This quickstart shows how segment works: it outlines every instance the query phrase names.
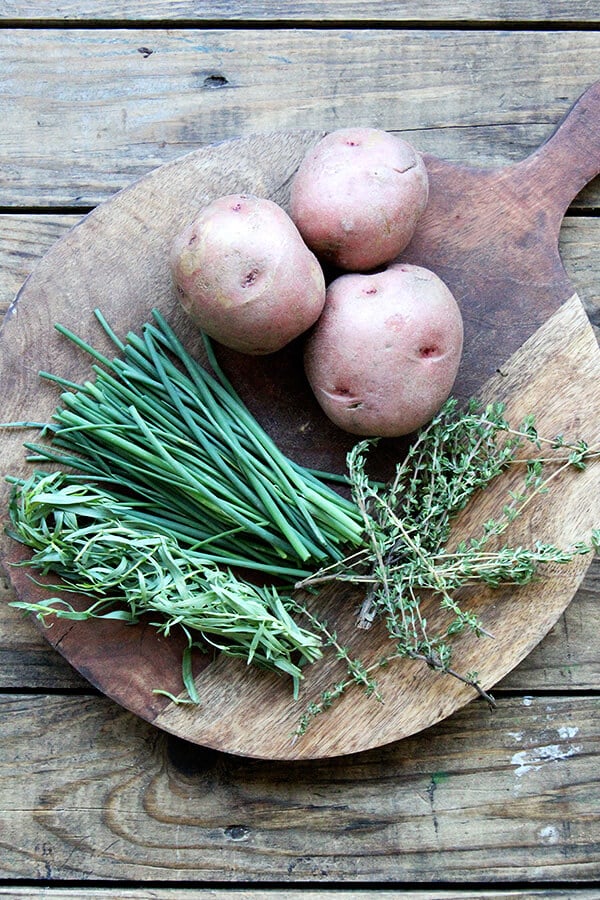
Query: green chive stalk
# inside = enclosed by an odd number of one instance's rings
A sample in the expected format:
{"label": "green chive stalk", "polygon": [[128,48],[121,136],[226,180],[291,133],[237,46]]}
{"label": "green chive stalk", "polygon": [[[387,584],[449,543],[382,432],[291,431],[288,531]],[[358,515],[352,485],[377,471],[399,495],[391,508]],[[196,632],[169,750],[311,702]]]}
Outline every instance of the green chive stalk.
{"label": "green chive stalk", "polygon": [[78,385],[44,371],[40,374],[64,389],[52,420],[41,427],[47,443],[26,442],[31,461],[50,463],[79,472],[118,499],[126,499],[137,519],[157,523],[186,547],[201,546],[214,564],[257,570],[293,582],[329,561],[343,558],[350,548],[360,545],[364,528],[361,515],[355,504],[332,489],[326,475],[318,475],[286,457],[247,409],[221,370],[208,338],[205,343],[214,375],[190,356],[159,312],[153,310],[153,322],[144,324],[141,335],[132,332],[121,342],[98,310],[97,319],[121,355],[112,360],[59,324],[58,331],[93,357],[94,380]]}

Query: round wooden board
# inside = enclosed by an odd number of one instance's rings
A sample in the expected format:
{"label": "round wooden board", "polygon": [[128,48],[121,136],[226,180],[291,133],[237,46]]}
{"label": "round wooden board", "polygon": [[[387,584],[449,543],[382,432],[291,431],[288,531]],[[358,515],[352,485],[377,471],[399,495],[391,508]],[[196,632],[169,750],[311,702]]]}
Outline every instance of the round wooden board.
{"label": "round wooden board", "polygon": [[[494,173],[456,167],[428,158],[432,200],[405,258],[435,268],[455,291],[466,325],[466,352],[455,390],[460,397],[478,390],[486,398],[503,399],[515,421],[533,410],[542,432],[599,440],[600,414],[600,353],[588,320],[565,275],[557,251],[558,229],[569,200],[595,173],[576,147],[578,105],[553,139],[524,164]],[[92,312],[98,306],[119,334],[139,329],[157,306],[193,352],[201,357],[200,342],[178,305],[168,270],[167,251],[173,234],[214,196],[241,191],[269,197],[285,206],[292,174],[319,134],[300,132],[262,135],[205,148],[163,167],[95,209],[44,257],[7,314],[0,339],[0,380],[4,420],[47,420],[58,402],[56,388],[37,377],[42,368],[79,382],[89,376],[89,359],[56,333],[54,323],[61,322],[101,349],[107,349]],[[150,626],[56,621],[45,633],[49,641],[96,687],[136,714],[185,739],[232,753],[275,760],[335,756],[378,746],[427,727],[474,698],[474,691],[454,679],[433,673],[420,664],[402,661],[380,671],[383,705],[354,690],[313,723],[307,734],[295,742],[291,737],[307,703],[344,674],[341,664],[328,657],[308,670],[299,701],[293,702],[289,682],[228,659],[197,656],[196,677],[201,703],[198,707],[176,705],[153,689],[181,693],[180,644],[176,638],[159,638]],[[303,381],[299,343],[271,357],[253,359],[222,351],[223,364],[253,412],[288,454],[309,465],[341,469],[352,440],[325,421]],[[575,592],[590,561],[583,556],[570,566],[548,571],[542,580],[526,588],[479,591],[470,600],[494,639],[461,638],[456,645],[455,667],[464,672],[476,669],[488,689],[520,661],[551,628]],[[584,473],[567,475],[559,489],[514,525],[511,541],[549,540],[568,545],[588,533],[598,521],[598,473],[593,467]],[[327,588],[318,597],[318,608],[357,658],[376,661],[390,648],[382,626],[359,632],[354,625],[361,595],[347,589]],[[511,479],[507,476],[467,511],[455,528],[457,536],[473,532],[503,504]],[[10,565],[24,557],[24,548],[4,537],[3,552],[17,595],[31,600],[48,595],[24,570]],[[4,473],[26,473],[23,432],[6,429],[0,436]],[[571,173],[553,193],[547,175],[563,152]],[[394,459],[400,448],[387,441],[381,465]]]}

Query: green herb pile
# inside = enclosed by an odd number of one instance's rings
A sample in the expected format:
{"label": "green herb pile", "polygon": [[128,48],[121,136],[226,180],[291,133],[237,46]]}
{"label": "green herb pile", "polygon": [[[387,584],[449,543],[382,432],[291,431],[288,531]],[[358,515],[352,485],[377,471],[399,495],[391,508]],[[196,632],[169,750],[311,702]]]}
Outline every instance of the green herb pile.
{"label": "green herb pile", "polygon": [[[254,585],[233,575],[230,570],[219,567],[191,548],[183,549],[173,536],[144,526],[124,502],[118,503],[104,492],[61,473],[36,475],[21,484],[11,499],[10,515],[16,529],[14,536],[34,550],[29,564],[45,574],[56,573],[62,578],[62,593],[72,591],[100,597],[82,612],[63,599],[52,598],[38,603],[17,602],[13,604],[43,617],[50,614],[73,620],[100,618],[116,619],[133,625],[147,615],[159,632],[168,635],[174,627],[182,629],[188,639],[183,661],[183,680],[191,701],[198,702],[191,666],[191,654],[194,647],[210,645],[223,653],[291,676],[297,696],[302,666],[321,657],[320,640],[297,624],[275,588]],[[194,639],[194,635],[202,635],[203,645]]]}
{"label": "green herb pile", "polygon": [[98,312],[96,316],[123,356],[110,360],[60,325],[56,329],[96,359],[94,382],[76,385],[49,373],[40,374],[67,388],[50,423],[42,425],[43,434],[51,438],[51,446],[26,443],[34,462],[47,461],[79,471],[99,483],[118,500],[125,497],[142,521],[175,536],[183,546],[199,547],[217,564],[265,570],[268,574],[299,578],[321,560],[342,557],[342,547],[361,541],[362,523],[354,505],[340,496],[320,478],[285,457],[242,403],[218,366],[208,339],[205,344],[216,378],[191,358],[158,311],[154,311],[155,324],[145,324],[141,337],[131,332],[122,343]]}
{"label": "green herb pile", "polygon": [[[302,734],[313,716],[323,711],[353,683],[363,686],[369,694],[380,696],[372,673],[395,658],[419,659],[433,669],[450,674],[471,685],[493,705],[493,698],[480,687],[477,672],[462,674],[452,668],[452,639],[467,629],[479,636],[490,636],[475,613],[461,606],[460,591],[467,586],[480,584],[492,587],[529,584],[544,564],[564,564],[600,548],[600,530],[593,530],[590,542],[580,541],[568,549],[537,541],[533,547],[505,545],[500,539],[511,523],[568,469],[584,470],[600,451],[582,440],[569,444],[559,435],[550,440],[539,435],[532,415],[514,429],[506,418],[503,404],[491,404],[482,409],[474,400],[462,411],[451,397],[433,420],[417,434],[404,459],[397,464],[394,477],[383,488],[374,484],[366,472],[369,450],[376,441],[360,441],[349,454],[348,465],[354,499],[363,517],[366,541],[361,549],[302,580],[297,587],[317,586],[332,580],[364,586],[366,597],[359,616],[358,627],[368,628],[376,616],[384,618],[391,641],[390,654],[367,669],[313,618],[311,622],[346,665],[348,675],[310,705],[298,729]],[[520,488],[511,490],[497,517],[484,522],[480,533],[450,545],[452,523],[470,500],[510,468],[521,470]],[[432,624],[423,617],[423,597],[435,596],[441,615]],[[441,627],[442,615],[448,624]]]}
{"label": "green herb pile", "polygon": [[[191,358],[161,315],[122,342],[97,310],[96,317],[121,354],[111,360],[59,324],[57,330],[94,358],[95,379],[79,386],[47,372],[39,373],[62,387],[61,402],[49,423],[12,423],[40,428],[46,443],[26,443],[30,461],[60,467],[51,479],[45,469],[26,479],[15,479],[10,512],[13,537],[37,550],[28,565],[58,574],[71,589],[103,598],[82,612],[55,598],[40,604],[16,604],[44,618],[49,615],[74,619],[109,617],[135,622],[144,614],[160,616],[162,632],[180,624],[193,646],[193,635],[229,654],[292,676],[297,696],[301,666],[318,658],[320,640],[295,624],[276,586],[258,587],[234,572],[250,570],[287,587],[325,561],[342,558],[347,547],[361,544],[363,526],[359,511],[320,476],[286,458],[242,403],[220,369],[208,340],[205,345],[215,376]],[[184,667],[186,687],[193,697],[193,683]]]}
{"label": "green herb pile", "polygon": [[[419,659],[435,670],[459,677],[492,702],[480,685],[476,672],[461,674],[452,667],[452,639],[466,629],[484,637],[486,628],[459,597],[465,585],[527,584],[545,563],[565,563],[600,546],[600,532],[568,549],[538,542],[532,547],[508,546],[500,540],[511,522],[567,468],[583,469],[600,451],[582,441],[569,444],[560,435],[548,441],[539,436],[531,416],[515,429],[506,419],[501,405],[459,407],[452,398],[418,434],[387,484],[376,483],[367,473],[369,451],[375,441],[359,441],[348,456],[348,481],[353,499],[344,499],[328,482],[336,477],[310,471],[286,457],[254,419],[220,369],[208,340],[204,341],[212,375],[192,358],[157,311],[139,335],[131,333],[121,342],[98,311],[96,317],[120,353],[111,360],[61,326],[57,330],[93,356],[95,379],[79,386],[49,373],[40,373],[62,387],[61,403],[49,423],[11,423],[39,428],[45,441],[27,444],[30,462],[53,465],[14,482],[10,508],[11,536],[34,550],[24,565],[59,575],[65,590],[89,595],[94,601],[84,610],[55,595],[40,603],[15,603],[43,619],[51,615],[73,619],[111,618],[133,623],[145,619],[167,636],[177,626],[188,638],[183,660],[183,679],[190,702],[198,702],[191,665],[193,647],[210,647],[291,677],[297,698],[304,665],[317,661],[328,648],[345,664],[346,675],[307,707],[298,734],[353,683],[379,698],[375,670],[397,658]],[[375,617],[384,619],[391,641],[389,655],[367,667],[339,642],[334,631],[303,603],[303,593],[331,580],[363,586],[366,595],[356,626],[367,629]],[[523,471],[521,486],[479,533],[450,547],[452,523],[468,502],[506,470],[516,466]],[[423,616],[423,599],[432,595],[438,599],[440,618],[430,625]]]}

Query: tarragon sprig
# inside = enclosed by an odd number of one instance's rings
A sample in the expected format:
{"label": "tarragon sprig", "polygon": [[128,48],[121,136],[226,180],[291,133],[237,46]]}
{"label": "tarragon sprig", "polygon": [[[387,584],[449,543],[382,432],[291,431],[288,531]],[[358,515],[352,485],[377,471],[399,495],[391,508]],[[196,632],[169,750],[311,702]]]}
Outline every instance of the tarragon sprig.
{"label": "tarragon sprig", "polygon": [[[72,620],[113,619],[133,624],[144,619],[167,637],[176,628],[186,635],[188,649],[183,658],[183,681],[191,700],[198,700],[189,667],[193,647],[215,648],[225,655],[240,657],[250,663],[291,677],[297,697],[305,663],[315,662],[322,654],[320,638],[298,625],[291,614],[289,601],[273,585],[259,586],[235,576],[230,569],[216,566],[201,548],[182,547],[170,531],[160,531],[132,514],[127,502],[116,500],[99,485],[90,485],[75,475],[58,472],[49,474],[37,473],[15,485],[10,504],[11,536],[33,549],[23,564],[44,574],[55,573],[62,579],[58,594],[37,602],[15,601],[13,605],[34,614],[43,621],[53,616]],[[76,607],[63,597],[71,591],[92,598],[86,608]]]}

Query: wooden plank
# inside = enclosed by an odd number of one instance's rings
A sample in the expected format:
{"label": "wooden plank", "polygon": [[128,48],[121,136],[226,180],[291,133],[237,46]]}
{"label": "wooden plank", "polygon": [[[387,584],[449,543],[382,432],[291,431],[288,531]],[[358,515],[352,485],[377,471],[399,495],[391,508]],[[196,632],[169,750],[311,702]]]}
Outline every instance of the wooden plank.
{"label": "wooden plank", "polygon": [[[309,888],[287,889],[277,888],[277,900],[400,900],[448,900],[598,900],[597,891],[575,885],[569,888],[496,889],[492,888],[476,889],[440,889],[424,890],[403,886],[401,896],[396,889],[371,889],[367,884],[358,889],[313,890]],[[184,893],[181,888],[113,888],[109,887],[89,888],[79,885],[75,888],[51,887],[0,887],[0,898],[32,900],[267,900],[274,895],[272,890],[259,888],[186,888]]]}
{"label": "wooden plank", "polygon": [[[181,888],[113,888],[109,887],[89,888],[79,885],[75,888],[49,887],[0,887],[0,898],[32,900],[269,900],[273,895],[272,891],[259,888],[186,888],[184,893]],[[559,888],[505,889],[439,889],[425,890],[402,887],[401,900],[597,900],[599,894],[593,889],[576,886],[566,889]],[[359,890],[322,888],[316,891],[308,888],[290,889],[277,888],[277,900],[399,900],[398,889],[372,889],[364,884]]]}
{"label": "wooden plank", "polygon": [[[8,29],[0,32],[4,103],[0,205],[92,206],[156,166],[207,143],[266,130],[338,128],[358,122],[400,132],[422,150],[452,161],[499,165],[524,156],[544,139],[581,92],[598,78],[599,31],[557,31],[311,29],[309,41],[303,29],[43,29]],[[587,190],[582,202],[597,205],[600,184]]]}
{"label": "wooden plank", "polygon": [[52,0],[38,0],[26,6],[15,0],[4,0],[0,5],[0,18],[26,23],[39,20],[64,22],[97,20],[121,22],[125,17],[130,21],[161,20],[168,22],[192,21],[196,22],[220,20],[224,21],[249,20],[260,22],[275,20],[321,22],[336,21],[353,22],[378,21],[400,23],[475,22],[563,22],[599,22],[599,11],[586,0],[504,0],[500,12],[496,0],[455,0],[450,4],[435,0],[424,5],[418,0],[405,0],[400,4],[391,4],[385,0],[331,0],[325,5],[314,0],[294,0],[272,10],[260,0],[180,0],[176,4],[161,0],[147,0],[128,7],[124,14],[123,6],[114,0],[87,0],[83,3],[67,0],[57,3]]}
{"label": "wooden plank", "polygon": [[[59,214],[49,215],[28,213],[24,214],[0,214],[0,317],[4,315],[19,290],[39,259],[81,219],[80,215]],[[597,334],[600,334],[600,260],[596,249],[600,244],[600,218],[566,216],[560,232],[559,249],[566,270],[584,305]]]}
{"label": "wooden plank", "polygon": [[0,748],[0,777],[3,788],[0,876],[5,879],[118,879],[223,882],[338,882],[427,884],[432,882],[479,883],[483,871],[489,887],[521,880],[543,888],[550,872],[555,882],[595,880],[600,876],[600,786],[597,777],[600,753],[600,697],[505,699],[494,713],[478,702],[424,734],[375,751],[316,763],[278,764],[253,761],[206,751],[158,732],[102,698],[6,696],[0,697],[4,736]]}

